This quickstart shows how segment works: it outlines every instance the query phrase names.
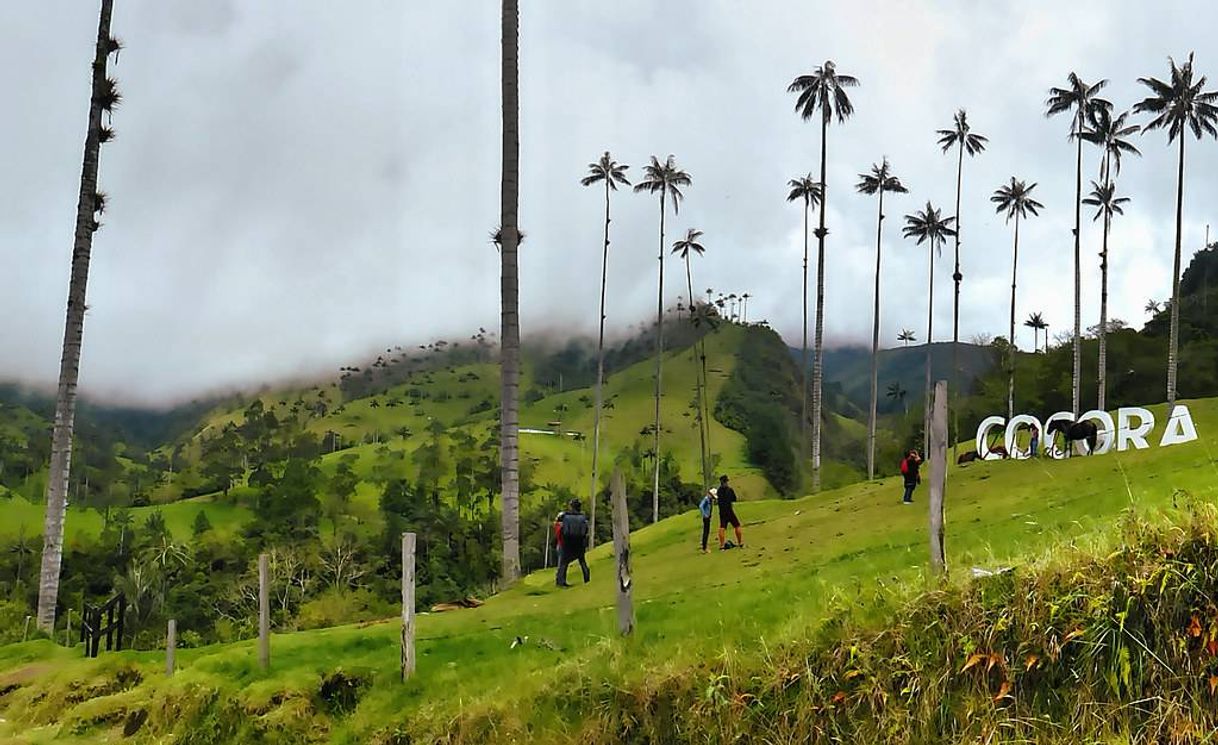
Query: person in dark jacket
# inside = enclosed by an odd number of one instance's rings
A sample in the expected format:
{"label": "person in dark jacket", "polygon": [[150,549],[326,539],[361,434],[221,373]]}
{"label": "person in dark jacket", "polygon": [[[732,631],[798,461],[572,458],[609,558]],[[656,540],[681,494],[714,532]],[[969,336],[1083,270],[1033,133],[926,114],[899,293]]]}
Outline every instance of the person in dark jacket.
{"label": "person in dark jacket", "polygon": [[718,534],[721,551],[732,546],[725,542],[726,528],[729,524],[733,526],[736,537],[736,547],[744,547],[741,530],[741,524],[734,510],[734,505],[738,498],[728,483],[727,475],[721,475],[720,484],[717,490],[717,501],[719,512],[720,529]]}
{"label": "person in dark jacket", "polygon": [[590,582],[590,573],[585,557],[589,533],[589,523],[587,517],[582,513],[580,500],[574,499],[570,501],[568,511],[560,512],[556,519],[554,526],[559,561],[556,576],[556,585],[560,587],[570,587],[566,578],[568,565],[577,560],[582,570],[584,584]]}
{"label": "person in dark jacket", "polygon": [[922,461],[921,457],[916,449],[910,449],[901,463],[900,469],[903,476],[904,486],[904,491],[903,504],[913,504],[912,498],[914,490],[920,483],[920,479],[919,468]]}

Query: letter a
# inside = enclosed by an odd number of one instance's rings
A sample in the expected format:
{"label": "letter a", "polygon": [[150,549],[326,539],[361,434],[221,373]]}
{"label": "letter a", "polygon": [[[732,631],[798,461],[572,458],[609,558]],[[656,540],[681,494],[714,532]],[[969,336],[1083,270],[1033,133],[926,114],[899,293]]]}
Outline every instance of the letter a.
{"label": "letter a", "polygon": [[1196,440],[1198,437],[1193,420],[1188,408],[1183,405],[1175,405],[1166,425],[1165,430],[1160,442],[1161,447],[1179,444]]}

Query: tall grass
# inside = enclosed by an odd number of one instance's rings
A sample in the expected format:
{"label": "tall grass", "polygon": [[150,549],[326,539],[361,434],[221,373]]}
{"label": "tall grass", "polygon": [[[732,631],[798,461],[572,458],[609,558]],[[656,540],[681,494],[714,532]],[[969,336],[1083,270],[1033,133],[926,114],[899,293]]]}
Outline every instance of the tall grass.
{"label": "tall grass", "polygon": [[654,670],[630,682],[589,674],[578,663],[562,668],[544,696],[523,709],[509,705],[468,710],[452,721],[416,719],[379,731],[376,741],[467,743],[497,741],[640,743],[728,742],[771,743],[1161,743],[1165,745],[1214,741],[1218,727],[1218,511],[1209,503],[1187,506],[1164,517],[1126,514],[1109,540],[1062,551],[1038,564],[962,584],[948,584],[905,599],[893,593],[877,601],[887,611],[887,623],[878,623],[876,609],[840,609],[808,637],[746,658],[728,651],[700,666]]}

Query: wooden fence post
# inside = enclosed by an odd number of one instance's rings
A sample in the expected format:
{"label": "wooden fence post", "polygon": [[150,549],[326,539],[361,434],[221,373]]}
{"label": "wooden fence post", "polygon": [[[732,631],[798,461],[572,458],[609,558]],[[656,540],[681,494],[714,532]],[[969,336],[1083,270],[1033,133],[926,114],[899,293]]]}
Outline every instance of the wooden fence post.
{"label": "wooden fence post", "polygon": [[947,381],[941,380],[935,383],[932,406],[929,461],[930,555],[932,569],[935,574],[942,574],[945,570],[944,525],[944,508],[943,503],[946,485],[947,455]]}
{"label": "wooden fence post", "polygon": [[261,553],[259,557],[258,565],[259,585],[259,664],[264,671],[269,669],[270,661],[270,630],[269,607],[269,562],[267,553]]}
{"label": "wooden fence post", "polygon": [[415,558],[416,534],[412,532],[403,532],[401,538],[402,565],[401,584],[401,598],[402,602],[401,617],[401,677],[404,682],[414,673],[416,665],[415,646]]}
{"label": "wooden fence post", "polygon": [[612,477],[613,537],[617,568],[617,604],[619,632],[624,636],[632,634],[635,627],[635,618],[632,599],[633,585],[630,563],[629,513],[627,507],[624,479],[620,469],[616,469]]}
{"label": "wooden fence post", "polygon": [[175,619],[168,619],[168,625],[166,647],[166,674],[171,677],[175,671],[175,663],[176,641],[177,632]]}

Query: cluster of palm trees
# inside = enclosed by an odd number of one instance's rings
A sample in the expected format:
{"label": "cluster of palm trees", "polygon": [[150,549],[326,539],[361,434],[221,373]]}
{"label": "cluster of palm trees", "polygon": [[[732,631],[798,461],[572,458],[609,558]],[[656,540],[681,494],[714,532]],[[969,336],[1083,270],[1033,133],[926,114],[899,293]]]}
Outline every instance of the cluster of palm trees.
{"label": "cluster of palm trees", "polygon": [[[1074,252],[1074,302],[1072,406],[1076,418],[1081,411],[1081,206],[1095,207],[1094,219],[1102,223],[1098,396],[1097,407],[1106,408],[1108,241],[1113,218],[1122,214],[1130,198],[1117,195],[1116,182],[1123,154],[1140,154],[1129,138],[1140,132],[1161,129],[1179,146],[1176,223],[1167,386],[1168,405],[1175,404],[1178,337],[1178,318],[1185,139],[1190,131],[1198,140],[1207,134],[1218,139],[1218,91],[1204,91],[1206,77],[1195,75],[1192,53],[1182,66],[1169,57],[1170,73],[1168,80],[1146,77],[1137,79],[1150,93],[1129,112],[1116,113],[1112,103],[1099,95],[1109,81],[1087,83],[1071,72],[1064,87],[1051,87],[1045,105],[1045,115],[1070,114],[1069,140],[1076,144]],[[805,120],[820,119],[820,180],[808,175],[790,180],[788,200],[802,203],[804,230],[804,294],[803,349],[805,434],[810,421],[810,444],[805,439],[813,470],[813,490],[819,489],[824,276],[827,135],[830,122],[844,123],[854,111],[847,89],[858,87],[859,79],[840,73],[830,60],[809,74],[796,77],[787,90],[799,94],[794,108]],[[938,131],[938,143],[944,152],[957,152],[955,215],[946,216],[928,200],[924,208],[906,215],[902,235],[928,247],[928,305],[924,422],[929,422],[932,359],[935,259],[949,238],[954,240],[953,379],[958,379],[959,304],[962,275],[960,265],[961,200],[964,157],[983,153],[989,139],[973,131],[963,108],[955,113],[952,126]],[[856,188],[862,194],[877,197],[876,268],[874,291],[871,397],[868,427],[868,478],[874,477],[880,303],[881,253],[884,193],[908,193],[886,158],[861,175]],[[1020,221],[1037,216],[1044,206],[1032,195],[1037,185],[1014,176],[994,192],[990,200],[1013,227],[1012,274],[1007,366],[1008,378],[1008,414],[1014,413],[1015,335]],[[807,345],[808,213],[818,208],[814,358],[809,365]],[[1096,145],[1101,151],[1097,180],[1092,180],[1090,193],[1083,195],[1083,142]],[[1038,312],[1025,322],[1036,338],[1049,327]],[[1144,125],[1130,123],[1130,115],[1142,113],[1152,116]],[[916,336],[905,328],[897,338],[907,345]],[[905,391],[890,387],[888,397],[903,401]],[[806,380],[809,368],[812,375],[811,387]]]}
{"label": "cluster of palm trees", "polygon": [[[675,218],[685,194],[682,190],[692,184],[692,177],[677,164],[675,156],[670,154],[664,160],[652,155],[642,180],[633,186],[634,192],[656,195],[659,208],[658,233],[658,267],[655,356],[654,419],[652,426],[653,481],[652,504],[652,522],[659,520],[659,488],[662,417],[665,292],[666,227],[669,204]],[[595,386],[595,406],[593,436],[593,462],[590,478],[591,532],[595,534],[596,497],[599,473],[599,444],[604,375],[604,350],[605,288],[610,241],[611,195],[621,185],[631,185],[626,172],[630,166],[617,162],[607,150],[597,161],[589,164],[587,174],[579,181],[584,187],[603,183],[605,204],[600,323],[598,342],[598,371]],[[689,318],[694,325],[711,323],[713,305],[723,312],[730,303],[729,317],[734,320],[746,317],[749,293],[722,295],[712,303],[713,289],[707,289],[707,303],[697,301],[693,288],[692,258],[705,254],[702,231],[691,227],[671,248],[671,253],[679,256],[685,266]],[[711,458],[709,401],[706,395],[706,357],[703,338],[694,344],[693,352],[696,358],[696,419],[700,436],[703,486],[709,483]]]}

